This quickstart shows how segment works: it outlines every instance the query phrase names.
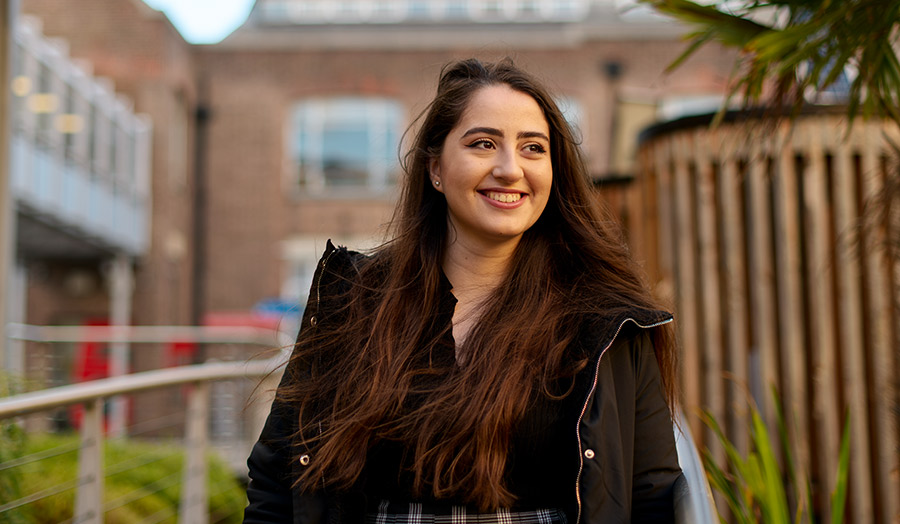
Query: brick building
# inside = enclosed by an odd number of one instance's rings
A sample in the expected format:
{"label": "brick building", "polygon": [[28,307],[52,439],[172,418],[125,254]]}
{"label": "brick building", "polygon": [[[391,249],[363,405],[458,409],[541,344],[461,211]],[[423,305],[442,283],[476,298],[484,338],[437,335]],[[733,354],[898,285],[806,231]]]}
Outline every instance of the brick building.
{"label": "brick building", "polygon": [[[152,184],[152,225],[149,252],[137,261],[133,321],[138,324],[190,324],[220,313],[248,313],[273,304],[277,307],[303,300],[316,259],[328,238],[359,248],[376,244],[393,207],[399,173],[398,153],[403,132],[432,96],[440,67],[453,59],[474,56],[490,60],[506,56],[547,81],[582,134],[593,177],[599,180],[629,180],[638,130],[657,119],[716,107],[733,57],[710,45],[670,76],[662,73],[683,48],[683,28],[640,9],[623,12],[628,0],[438,0],[380,1],[258,0],[245,24],[218,45],[192,46],[185,43],[165,17],[139,0],[80,0],[76,6],[65,0],[22,0],[22,11],[43,19],[44,33],[67,40],[72,55],[92,62],[95,73],[109,78],[153,121]],[[75,302],[60,295],[57,281],[34,281],[28,322],[50,323]],[[155,367],[160,363],[147,361],[140,367]]]}
{"label": "brick building", "polygon": [[597,179],[626,178],[631,173],[636,137],[641,127],[699,104],[705,110],[717,107],[733,57],[710,46],[671,76],[662,73],[682,49],[682,28],[642,10],[620,14],[621,4],[610,0],[498,2],[465,1],[337,2],[258,0],[247,22],[220,44],[195,48],[196,63],[202,84],[201,97],[209,110],[208,137],[204,151],[207,235],[205,308],[242,311],[262,297],[303,298],[316,261],[327,238],[363,248],[377,242],[393,207],[398,173],[398,145],[404,130],[429,102],[442,66],[455,59],[475,56],[486,59],[509,57],[547,82],[582,133],[592,173]]}

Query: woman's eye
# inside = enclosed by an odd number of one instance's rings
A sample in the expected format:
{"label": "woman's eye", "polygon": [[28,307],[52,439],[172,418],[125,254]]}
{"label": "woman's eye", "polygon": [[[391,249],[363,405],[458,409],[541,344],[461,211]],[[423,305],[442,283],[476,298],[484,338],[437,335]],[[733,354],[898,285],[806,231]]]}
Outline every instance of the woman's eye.
{"label": "woman's eye", "polygon": [[487,149],[492,149],[494,145],[490,140],[484,139],[473,141],[468,147],[472,148]]}
{"label": "woman's eye", "polygon": [[533,153],[545,153],[546,151],[545,147],[540,144],[530,144],[525,147],[525,148],[528,152]]}

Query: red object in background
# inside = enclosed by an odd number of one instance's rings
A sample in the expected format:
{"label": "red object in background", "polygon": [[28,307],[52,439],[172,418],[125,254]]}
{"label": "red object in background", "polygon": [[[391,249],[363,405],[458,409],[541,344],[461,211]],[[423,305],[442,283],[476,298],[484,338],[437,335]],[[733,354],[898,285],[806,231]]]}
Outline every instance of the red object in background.
{"label": "red object in background", "polygon": [[197,344],[193,342],[174,342],[167,345],[165,351],[165,360],[164,365],[167,367],[173,367],[193,364],[195,355],[197,350]]}
{"label": "red object in background", "polygon": [[[109,347],[107,343],[99,342],[83,342],[75,345],[71,373],[71,381],[75,383],[84,382],[108,377],[110,368],[109,355]],[[83,412],[83,407],[80,403],[69,407],[68,412],[69,423],[76,429],[80,428]],[[95,326],[105,329],[109,324],[108,319],[88,319],[82,324],[88,328]],[[108,428],[108,404],[104,401],[104,434]]]}
{"label": "red object in background", "polygon": [[[99,342],[83,342],[75,345],[75,350],[72,373],[71,377],[73,382],[81,382],[108,377],[110,365],[108,344]],[[108,320],[102,319],[90,319],[83,324],[89,328],[92,326],[100,326],[105,327],[109,325]]]}

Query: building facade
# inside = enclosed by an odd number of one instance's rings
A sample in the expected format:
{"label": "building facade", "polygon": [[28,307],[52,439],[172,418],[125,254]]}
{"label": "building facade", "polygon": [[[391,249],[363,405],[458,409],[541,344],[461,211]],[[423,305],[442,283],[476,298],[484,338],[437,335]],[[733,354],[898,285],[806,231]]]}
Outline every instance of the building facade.
{"label": "building facade", "polygon": [[[172,324],[245,321],[261,313],[275,313],[287,330],[305,296],[315,264],[327,238],[359,249],[381,242],[397,196],[404,133],[432,96],[441,67],[453,60],[473,56],[491,61],[508,56],[546,82],[556,94],[570,121],[580,130],[592,175],[615,206],[630,210],[625,222],[641,220],[627,187],[633,171],[637,131],[660,118],[718,107],[734,56],[713,47],[706,48],[671,75],[663,71],[681,53],[683,28],[625,0],[257,0],[246,23],[218,45],[187,45],[164,17],[138,0],[84,0],[78,3],[79,17],[71,16],[71,3],[61,0],[22,0],[22,10],[42,19],[45,34],[66,39],[72,55],[93,63],[94,73],[111,79],[153,123],[150,184],[150,232],[146,252],[136,262],[133,323]],[[33,322],[52,323],[54,316],[32,313]]]}
{"label": "building facade", "polygon": [[489,61],[509,57],[551,86],[568,117],[581,132],[592,175],[598,180],[627,180],[632,171],[638,130],[662,117],[718,107],[733,56],[710,46],[671,76],[663,72],[682,50],[683,28],[643,10],[621,11],[629,5],[611,0],[470,1],[349,1],[257,0],[247,22],[220,44],[195,48],[197,65],[204,87],[202,97],[210,111],[207,146],[204,155],[208,237],[204,305],[209,310],[246,310],[262,297],[278,297],[288,302],[303,301],[318,256],[327,238],[356,247],[370,247],[382,240],[397,195],[404,131],[424,109],[433,94],[441,68],[452,60],[475,56]]}

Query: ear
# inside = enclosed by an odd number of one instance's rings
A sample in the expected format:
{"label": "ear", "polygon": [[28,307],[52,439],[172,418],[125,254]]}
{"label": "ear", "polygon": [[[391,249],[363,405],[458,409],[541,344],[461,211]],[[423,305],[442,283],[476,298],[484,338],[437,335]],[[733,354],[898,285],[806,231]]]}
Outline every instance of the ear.
{"label": "ear", "polygon": [[439,157],[433,157],[429,159],[428,164],[429,177],[433,188],[439,192],[443,193],[443,187],[440,183],[441,179],[440,174],[440,161]]}

